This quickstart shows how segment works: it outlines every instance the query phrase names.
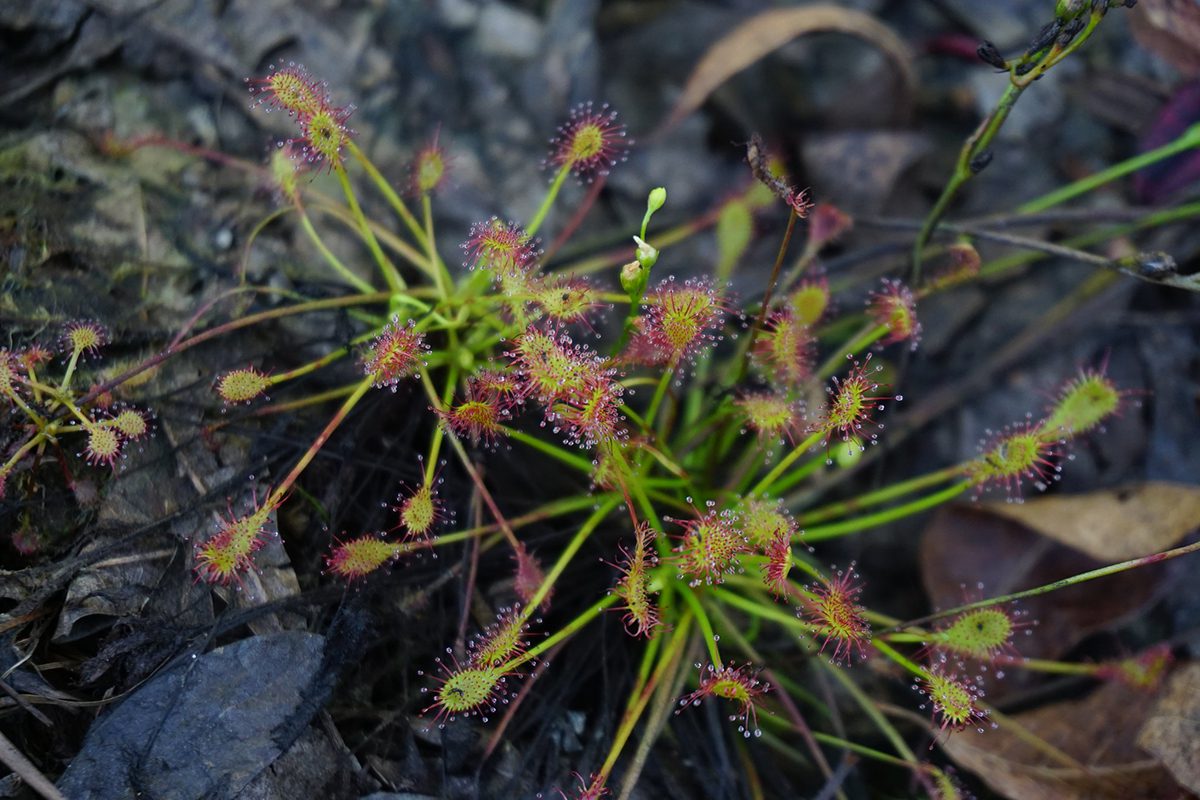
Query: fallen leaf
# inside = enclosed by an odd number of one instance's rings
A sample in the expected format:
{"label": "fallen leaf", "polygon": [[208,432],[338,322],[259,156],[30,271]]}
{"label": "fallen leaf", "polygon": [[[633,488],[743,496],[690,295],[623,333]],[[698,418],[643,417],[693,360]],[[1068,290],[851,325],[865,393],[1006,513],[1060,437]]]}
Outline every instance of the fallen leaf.
{"label": "fallen leaf", "polygon": [[693,70],[676,105],[653,136],[661,135],[702,105],[713,91],[731,77],[799,36],[817,32],[840,32],[861,38],[883,51],[895,65],[905,96],[911,96],[916,83],[912,54],[906,43],[884,24],[867,14],[831,4],[819,4],[800,7],[768,10],[751,18],[724,36],[709,48]]}
{"label": "fallen leaf", "polygon": [[[975,773],[994,791],[1013,800],[1161,800],[1182,795],[1165,766],[1142,752],[1134,742],[1154,698],[1115,681],[1101,686],[1082,699],[1062,701],[1010,717],[1012,722],[981,734],[966,732],[952,734],[941,743],[944,750],[959,766]],[[1052,748],[1038,748],[1030,743],[1030,734],[1047,742]]]}
{"label": "fallen leaf", "polygon": [[1135,37],[1142,46],[1154,52],[1184,73],[1190,75],[1200,75],[1200,5],[1193,0],[1143,0],[1132,12],[1131,26]]}
{"label": "fallen leaf", "polygon": [[[1046,584],[1105,565],[1076,550],[1044,538],[1013,519],[994,514],[989,508],[963,505],[940,508],[921,538],[920,553],[922,579],[931,603],[936,609],[961,605],[966,599],[1001,595]],[[1157,597],[1170,564],[1160,564],[1125,572],[1022,600],[1019,605],[1029,619],[1038,622],[1015,641],[1016,650],[1026,657],[1057,658],[1094,632],[1108,628],[1136,614]]]}
{"label": "fallen leaf", "polygon": [[1080,495],[1040,497],[1022,504],[990,503],[984,507],[992,513],[1012,519],[1049,538],[1074,548],[1100,561],[1117,562],[1136,558],[1170,549],[1189,533],[1200,526],[1200,487],[1172,483],[1150,482]]}
{"label": "fallen leaf", "polygon": [[1174,671],[1138,737],[1138,745],[1158,757],[1178,782],[1194,792],[1200,792],[1200,664],[1189,664]]}

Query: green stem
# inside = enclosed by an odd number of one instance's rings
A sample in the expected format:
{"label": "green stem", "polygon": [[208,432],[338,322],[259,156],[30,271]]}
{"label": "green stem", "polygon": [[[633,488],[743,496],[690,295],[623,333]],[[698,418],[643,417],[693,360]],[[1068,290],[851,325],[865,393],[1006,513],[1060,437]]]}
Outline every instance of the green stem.
{"label": "green stem", "polygon": [[867,757],[890,765],[912,769],[914,763],[878,750],[825,733],[813,730],[812,737],[819,742]]}
{"label": "green stem", "polygon": [[453,279],[437,251],[430,195],[426,192],[422,194],[422,208],[425,227],[426,248],[428,258],[433,269],[435,282],[443,299],[449,298],[449,290],[453,283]]}
{"label": "green stem", "polygon": [[242,254],[237,271],[239,288],[245,283],[245,275],[250,253],[253,246],[258,237],[273,221],[294,210],[294,206],[284,206],[273,211],[255,225],[248,234],[242,250]]}
{"label": "green stem", "polygon": [[809,632],[809,626],[792,614],[782,610],[776,603],[766,604],[758,603],[740,595],[718,587],[710,587],[709,591],[714,598],[726,604],[740,609],[753,615],[776,622],[788,628],[804,633]]}
{"label": "green stem", "polygon": [[827,454],[820,453],[777,481],[774,486],[775,492],[780,493],[786,492],[805,479],[822,468],[829,466]]}
{"label": "green stem", "polygon": [[[568,638],[619,600],[619,596],[615,594],[610,594],[589,609],[578,616],[560,630],[540,642],[516,658],[511,660],[502,666],[500,670],[506,672],[513,670],[528,662],[558,643]],[[525,610],[537,609],[537,600],[525,606]]]}
{"label": "green stem", "polygon": [[911,282],[914,286],[920,283],[923,252],[938,224],[964,184],[974,176],[975,171],[972,167],[973,160],[986,150],[1001,128],[1026,86],[1010,82],[996,107],[980,124],[976,130],[967,140],[961,150],[954,171],[927,217],[914,243],[912,254],[912,277]]}
{"label": "green stem", "polygon": [[562,187],[571,169],[570,163],[564,163],[554,178],[541,205],[526,228],[526,233],[531,237],[539,230]]}
{"label": "green stem", "polygon": [[590,461],[575,455],[555,445],[517,429],[501,426],[501,432],[505,435],[557,460],[585,474],[591,474],[594,468]]}
{"label": "green stem", "polygon": [[[431,443],[425,466],[424,475],[425,485],[431,485],[437,470],[437,463],[442,443],[446,434],[446,426],[438,424],[435,428],[431,439]],[[458,376],[458,365],[451,365],[448,371],[446,382],[442,397],[441,408],[447,407],[452,397],[457,384]]]}
{"label": "green stem", "polygon": [[380,269],[391,293],[400,293],[407,287],[394,266],[383,251],[362,210],[344,167],[341,162],[335,162],[333,168],[344,194],[351,212],[358,226],[359,232]]}
{"label": "green stem", "polygon": [[1200,550],[1200,541],[1194,543],[1158,553],[1105,566],[1033,588],[1001,596],[978,601],[942,611],[909,622],[903,623],[903,627],[923,626],[931,621],[973,610],[1049,593],[1071,586],[1115,574],[1184,556]]}
{"label": "green stem", "polygon": [[84,407],[102,393],[110,390],[163,362],[168,358],[208,340],[260,322],[308,312],[359,305],[388,300],[390,296],[386,291],[311,301],[265,311],[239,318],[215,327],[173,345],[157,355],[148,359],[101,385],[92,389],[78,403]]}
{"label": "green stem", "polygon": [[877,638],[871,640],[871,645],[879,652],[914,675],[921,678],[926,678],[930,675],[927,670],[912,661],[900,653],[885,642]]}
{"label": "green stem", "polygon": [[653,396],[644,418],[647,433],[651,433],[650,428],[654,426],[657,414],[664,398],[675,370],[675,365],[673,364],[665,369],[657,385]]}
{"label": "green stem", "polygon": [[936,507],[957,497],[975,484],[969,481],[962,481],[936,493],[872,514],[822,526],[806,529],[802,539],[806,543],[821,541],[872,528]]}
{"label": "green stem", "polygon": [[[509,527],[515,529],[551,518],[577,512],[594,506],[598,499],[618,497],[612,493],[595,496],[588,495],[550,502],[531,511],[508,520]],[[433,547],[444,546],[498,531],[502,528],[499,523],[491,523],[433,537],[428,546]]]}
{"label": "green stem", "polygon": [[609,775],[625,745],[646,708],[656,687],[661,683],[662,679],[680,659],[690,630],[691,615],[685,613],[675,628],[670,641],[663,650],[653,674],[645,684],[635,702],[631,705],[616,732],[608,754],[598,773],[602,783],[606,783]]}
{"label": "green stem", "polygon": [[1200,147],[1200,124],[1194,124],[1175,140],[1152,150],[1135,156],[1027,202],[1017,208],[1017,212],[1023,214],[1033,214],[1061,204],[1089,192],[1114,180],[1189,150]]}
{"label": "green stem", "polygon": [[809,449],[821,441],[825,434],[822,430],[811,434],[785,457],[757,484],[749,491],[748,496],[757,496],[770,489],[777,479],[786,472],[789,467],[806,454]]}
{"label": "green stem", "polygon": [[[1091,232],[1067,240],[1061,244],[1074,248],[1080,248],[1103,242],[1144,229],[1156,227],[1180,221],[1185,221],[1200,216],[1200,202],[1193,202],[1155,212],[1132,223],[1115,226]],[[1019,266],[1047,258],[1044,252],[1022,252],[1003,257],[990,262],[981,269],[979,277],[984,278],[1004,273]]]}
{"label": "green stem", "polygon": [[956,465],[938,470],[861,495],[845,501],[835,502],[813,510],[804,512],[797,520],[801,526],[831,518],[857,512],[863,509],[886,502],[924,488],[941,483],[962,474],[964,465]]}
{"label": "green stem", "polygon": [[847,360],[872,344],[888,333],[890,329],[887,324],[876,324],[872,322],[865,327],[848,343],[840,348],[823,363],[815,374],[818,379],[825,380],[832,376]]}
{"label": "green stem", "polygon": [[65,394],[69,386],[81,355],[82,351],[78,349],[73,349],[65,372],[58,388],[59,394]]}
{"label": "green stem", "polygon": [[349,269],[327,247],[313,225],[297,193],[294,197],[295,206],[302,227],[312,243],[330,266],[348,283],[360,291],[365,293],[374,291],[374,287]]}
{"label": "green stem", "polygon": [[47,434],[42,431],[38,431],[32,435],[28,441],[18,448],[3,466],[0,466],[0,486],[4,484],[4,480],[15,466],[22,458],[48,438]]}
{"label": "green stem", "polygon": [[844,670],[822,660],[818,660],[818,664],[841,685],[884,735],[896,751],[911,767],[919,768],[918,760],[894,726],[883,715],[873,701]]}
{"label": "green stem", "polygon": [[[3,394],[21,410],[40,429],[46,428],[46,420],[38,414],[27,404],[24,401],[13,387],[6,385],[3,388]],[[41,390],[35,380],[31,377],[30,384],[34,390],[36,396]],[[58,397],[58,391],[54,394]]]}
{"label": "green stem", "polygon": [[[584,543],[600,524],[619,504],[619,499],[610,498],[599,505],[568,543],[555,564],[546,576],[536,592],[523,607],[521,613],[523,620],[528,620],[537,610]],[[597,608],[601,609],[619,598],[613,594]],[[548,639],[535,649],[542,650],[549,646],[550,640]]]}
{"label": "green stem", "polygon": [[424,245],[425,237],[420,225],[399,196],[392,188],[389,183],[354,141],[350,140],[348,144],[348,149],[411,232],[418,243]]}
{"label": "green stem", "polygon": [[[287,371],[270,375],[267,379],[268,385],[273,386],[310,373],[345,356],[350,350],[349,346],[338,348],[323,356],[308,363]],[[356,338],[355,343],[373,338],[378,332],[371,332],[371,334]]]}
{"label": "green stem", "polygon": [[[414,267],[434,278],[434,265],[430,264],[423,255],[394,233],[373,220],[368,220],[371,228],[378,240]],[[358,231],[357,223],[350,211],[343,205],[317,192],[312,192],[317,202],[314,208],[332,216],[351,230]]]}
{"label": "green stem", "polygon": [[695,616],[699,624],[704,641],[712,664],[715,668],[720,669],[724,666],[720,655],[716,637],[710,620],[701,603],[690,588],[683,588],[680,593],[684,600]]}
{"label": "green stem", "polygon": [[291,487],[333,433],[345,419],[349,413],[373,386],[378,377],[377,372],[364,378],[329,421],[307,450],[291,470],[273,491],[263,507],[275,507],[281,503]]}
{"label": "green stem", "polygon": [[1047,673],[1058,674],[1094,676],[1103,671],[1105,665],[1090,663],[1067,662],[1021,657],[1010,657],[996,656],[996,663],[1008,665],[1016,668]]}

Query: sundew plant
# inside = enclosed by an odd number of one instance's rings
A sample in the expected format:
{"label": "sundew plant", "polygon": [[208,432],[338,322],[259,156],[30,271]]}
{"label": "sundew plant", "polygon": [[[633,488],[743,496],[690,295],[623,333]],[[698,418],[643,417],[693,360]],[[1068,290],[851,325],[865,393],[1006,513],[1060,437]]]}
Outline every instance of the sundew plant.
{"label": "sundew plant", "polygon": [[[1021,660],[1021,634],[1031,626],[1012,595],[990,596],[982,586],[971,601],[918,622],[863,604],[864,576],[854,563],[831,564],[824,543],[869,532],[952,501],[989,496],[1017,503],[1055,482],[1080,441],[1103,434],[1104,423],[1128,406],[1137,388],[1116,385],[1100,360],[1064,377],[1050,404],[1031,396],[1029,417],[993,420],[975,458],[823,504],[807,489],[849,481],[855,463],[888,445],[888,417],[922,389],[892,385],[902,363],[921,356],[921,302],[976,280],[985,269],[967,231],[940,237],[939,221],[959,187],[984,166],[979,157],[1024,87],[1083,43],[1113,3],[1058,4],[1057,34],[1010,61],[984,51],[1015,87],[963,151],[962,165],[918,236],[912,270],[881,280],[864,301],[834,297],[817,257],[856,222],[847,212],[822,201],[820,187],[796,187],[757,136],[748,145],[745,182],[701,219],[666,229],[652,223],[669,204],[670,187],[648,186],[641,225],[624,232],[622,254],[548,266],[546,226],[572,232],[597,194],[570,208],[560,191],[569,180],[595,187],[621,166],[634,143],[616,110],[589,102],[568,111],[541,165],[550,177],[544,199],[530,219],[485,218],[463,231],[437,225],[431,200],[452,169],[437,137],[416,151],[410,177],[395,181],[379,171],[354,137],[352,108],[313,73],[295,64],[275,66],[247,83],[260,112],[287,115],[295,133],[275,146],[268,170],[280,205],[264,225],[286,217],[345,290],[249,312],[176,341],[159,356],[85,391],[72,378],[108,335],[98,323],[76,322],[63,333],[59,353],[66,363],[52,378],[43,367],[55,354],[39,346],[0,352],[0,394],[28,434],[0,465],[0,489],[17,487],[35,459],[60,450],[73,469],[116,469],[122,451],[151,427],[147,411],[111,404],[111,388],[196,344],[341,308],[355,331],[348,342],[300,365],[286,352],[210,376],[220,420],[205,435],[221,439],[225,420],[329,409],[325,423],[301,457],[246,487],[254,503],[226,508],[214,529],[196,531],[191,556],[196,581],[243,592],[270,537],[288,538],[279,511],[316,502],[304,486],[308,468],[371,394],[382,393],[407,414],[427,407],[417,478],[376,499],[388,518],[381,530],[348,530],[332,519],[323,580],[350,593],[395,589],[393,577],[418,560],[471,552],[471,574],[428,590],[473,594],[477,573],[510,573],[510,597],[475,634],[444,642],[444,652],[411,674],[410,709],[434,737],[458,728],[502,731],[538,698],[538,679],[588,626],[616,626],[635,656],[600,752],[552,777],[546,792],[572,798],[627,797],[660,739],[714,706],[725,719],[733,753],[761,747],[784,755],[819,788],[845,754],[876,760],[931,797],[960,797],[955,781],[914,740],[986,735],[999,721],[985,698],[1000,669],[1060,670],[1062,664]],[[728,286],[745,248],[723,253],[709,272],[673,262],[671,246],[711,225],[749,233],[752,218],[786,214],[769,280],[750,296],[736,296]],[[539,498],[535,508],[511,507],[487,469],[498,449],[521,455],[571,477],[572,492]],[[804,678],[817,672],[849,699],[872,732],[871,744],[826,713],[826,699]],[[910,717],[885,716],[862,686],[871,674],[908,692]],[[1194,551],[1192,544],[1018,594],[1029,596]],[[348,263],[328,241],[328,220],[355,234],[364,259]],[[1145,664],[1126,662],[1069,665],[1098,679],[1133,675]],[[306,396],[304,380],[320,370],[349,380],[342,387]],[[1086,193],[1097,183],[1070,187],[1028,208],[1040,211]],[[359,197],[368,192],[391,209],[392,219],[369,218]],[[569,532],[531,547],[530,534],[550,522]],[[1161,257],[1149,254],[1106,266],[1132,273]],[[331,174],[341,198],[317,193],[313,175]],[[764,629],[789,647],[763,649]],[[747,783],[753,783],[753,758],[741,757]]]}

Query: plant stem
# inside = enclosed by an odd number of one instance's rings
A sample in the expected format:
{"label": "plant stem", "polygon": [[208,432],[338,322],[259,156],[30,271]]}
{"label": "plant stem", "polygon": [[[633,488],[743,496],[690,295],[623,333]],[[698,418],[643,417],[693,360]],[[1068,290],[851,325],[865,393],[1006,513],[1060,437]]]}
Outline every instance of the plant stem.
{"label": "plant stem", "polygon": [[422,208],[425,227],[425,235],[427,256],[433,269],[435,283],[443,299],[449,298],[449,289],[453,284],[453,279],[437,251],[430,194],[426,192],[422,194]]}
{"label": "plant stem", "polygon": [[330,420],[290,471],[272,492],[263,507],[280,505],[291,487],[303,471],[350,412],[372,387],[379,377],[379,373],[373,373],[363,379]]}
{"label": "plant stem", "polygon": [[1018,656],[1014,657],[998,654],[992,658],[998,664],[1008,665],[1016,668],[1040,672],[1056,674],[1095,676],[1104,669],[1104,665],[1092,663],[1065,662],[1042,659],[1028,658]]}
{"label": "plant stem", "polygon": [[912,767],[918,767],[919,762],[898,731],[880,712],[871,698],[841,669],[822,660],[817,661],[827,673],[834,677],[851,696],[888,740],[897,753]]}
{"label": "plant stem", "polygon": [[954,171],[935,204],[927,216],[914,243],[912,254],[912,272],[911,283],[915,286],[920,283],[923,252],[938,224],[964,184],[972,178],[976,171],[971,165],[977,156],[985,151],[1000,130],[1026,86],[1010,82],[997,105],[981,122],[975,131],[966,141],[960,152]]}
{"label": "plant stem", "polygon": [[647,433],[651,432],[650,428],[654,426],[657,414],[664,398],[675,371],[676,366],[673,362],[670,366],[665,369],[657,384],[649,406],[644,418]]}
{"label": "plant stem", "polygon": [[562,187],[571,169],[570,163],[562,165],[552,182],[543,201],[530,222],[526,227],[526,232],[531,238],[539,230]]}
{"label": "plant stem", "polygon": [[821,441],[826,434],[822,431],[816,431],[810,435],[797,446],[785,457],[757,484],[749,491],[748,496],[757,496],[770,489],[776,480],[787,471],[792,464],[807,453],[809,449]]}
{"label": "plant stem", "polygon": [[[816,740],[810,727],[790,695],[791,689],[785,685],[782,677],[769,668],[764,668],[763,673],[768,681],[781,689],[776,695],[791,721],[793,727],[803,738],[814,761],[827,779],[831,778],[832,771],[823,753],[817,745]],[[734,623],[719,606],[714,606],[711,612],[723,630],[753,663],[765,663],[765,659],[755,649]]]}
{"label": "plant stem", "polygon": [[[611,498],[600,503],[598,508],[587,519],[568,543],[534,595],[522,608],[521,614],[522,620],[527,620],[535,613],[542,602],[549,594],[556,582],[561,576],[584,543],[600,524],[621,502],[615,498]],[[605,607],[620,598],[614,594],[609,597],[599,608]],[[549,646],[551,639],[547,639],[541,643],[540,650]]]}
{"label": "plant stem", "polygon": [[[332,399],[343,397],[353,393],[358,385],[358,382],[350,384],[303,397],[295,400],[267,405],[256,408],[251,412],[251,416],[258,417],[268,416],[272,414],[281,413],[320,404]],[[224,426],[223,425],[213,425],[213,429]]]}
{"label": "plant stem", "polygon": [[[553,517],[562,516],[593,507],[598,499],[618,497],[612,493],[594,496],[589,495],[553,501],[531,511],[508,520],[509,526],[515,530],[526,525],[545,520]],[[428,546],[435,547],[447,545],[499,531],[501,527],[499,523],[491,523],[433,537]]]}
{"label": "plant stem", "polygon": [[377,239],[361,208],[342,162],[335,162],[333,170],[338,179],[353,217],[357,224],[359,232],[381,271],[389,289],[393,294],[401,292],[407,287],[392,263],[383,252]]}
{"label": "plant stem", "polygon": [[845,345],[829,356],[816,372],[815,376],[821,380],[827,380],[851,357],[856,355],[862,350],[869,346],[888,333],[890,329],[888,325],[870,322],[862,329]]}
{"label": "plant stem", "polygon": [[[1131,223],[1093,231],[1067,240],[1061,244],[1076,249],[1124,236],[1140,230],[1192,219],[1200,215],[1200,202],[1193,202],[1171,208],[1159,210]],[[1014,268],[1046,257],[1045,252],[1022,252],[996,259],[981,268],[980,277],[985,278],[1004,273]]]}
{"label": "plant stem", "polygon": [[418,243],[424,245],[425,237],[420,225],[399,196],[358,145],[351,139],[348,143],[348,148],[370,178],[408,228]]}
{"label": "plant stem", "polygon": [[[759,313],[751,330],[745,352],[751,352],[757,338],[765,324],[770,308],[770,303],[777,284],[784,259],[789,246],[798,216],[795,209],[789,206],[789,217],[764,294]],[[749,360],[741,357],[738,361],[736,382],[741,380],[745,373]]]}
{"label": "plant stem", "polygon": [[732,606],[759,617],[776,622],[788,628],[804,633],[808,633],[808,626],[795,616],[782,610],[775,603],[767,604],[759,603],[752,600],[719,587],[712,587],[708,590],[714,598],[728,605]]}
{"label": "plant stem", "polygon": [[822,526],[807,529],[803,536],[803,541],[809,543],[825,540],[876,527],[932,508],[956,498],[975,484],[969,481],[962,481],[936,493],[872,514]]}
{"label": "plant stem", "polygon": [[312,243],[330,266],[348,283],[359,291],[364,293],[373,291],[374,287],[369,283],[355,274],[338,259],[327,247],[313,225],[297,193],[293,198],[296,210],[302,227]]}
{"label": "plant stem", "polygon": [[[434,265],[430,264],[422,254],[394,233],[373,220],[368,219],[369,226],[381,244],[389,248],[414,267],[432,277],[434,276]],[[357,222],[348,209],[343,205],[314,190],[312,194],[316,200],[315,208],[332,216],[352,230],[358,231]]]}
{"label": "plant stem", "polygon": [[29,440],[19,447],[8,460],[0,468],[0,485],[3,485],[4,479],[20,460],[37,446],[47,440],[47,434],[40,430],[31,435]]}
{"label": "plant stem", "polygon": [[[620,599],[616,594],[611,594],[602,599],[586,611],[579,615],[565,626],[520,655],[503,665],[500,669],[507,672],[513,670],[535,658],[543,652],[559,642],[568,638]],[[538,602],[534,601],[524,607],[523,611],[537,608]]]}
{"label": "plant stem", "polygon": [[176,344],[88,392],[78,403],[83,407],[103,393],[107,392],[138,375],[160,364],[168,358],[205,341],[260,322],[308,312],[385,301],[391,296],[386,292],[375,292],[306,302],[261,312],[236,319],[203,332]]}
{"label": "plant stem", "polygon": [[591,474],[593,470],[593,464],[586,459],[575,455],[560,447],[517,429],[502,426],[501,431],[505,435],[553,458],[585,474]]}
{"label": "plant stem", "polygon": [[927,670],[912,661],[900,653],[885,642],[876,637],[872,639],[871,644],[877,651],[916,676],[920,678],[926,678],[930,675]]}
{"label": "plant stem", "polygon": [[932,621],[964,612],[1049,593],[1064,588],[1111,575],[1184,556],[1200,550],[1200,541],[1194,543],[1158,553],[1121,562],[1092,570],[1030,589],[966,604],[935,613],[903,624],[899,627],[923,626]]}
{"label": "plant stem", "polygon": [[708,652],[712,665],[718,669],[723,668],[723,662],[717,646],[717,640],[710,620],[701,603],[689,586],[688,588],[682,588],[680,594],[695,616],[700,627],[705,646]]}
{"label": "plant stem", "polygon": [[896,483],[875,491],[860,495],[849,500],[831,503],[817,509],[804,512],[797,520],[799,524],[803,525],[849,514],[905,495],[926,487],[938,484],[963,474],[965,463],[930,472],[920,476]]}
{"label": "plant stem", "polygon": [[1023,214],[1034,214],[1061,204],[1091,191],[1105,184],[1158,162],[1195,148],[1200,148],[1200,123],[1191,126],[1173,141],[1154,149],[1130,158],[1020,205],[1016,212]]}
{"label": "plant stem", "polygon": [[685,613],[676,626],[668,643],[664,648],[652,675],[646,683],[640,694],[624,716],[616,732],[608,754],[598,773],[603,782],[606,782],[619,756],[651,699],[653,692],[660,684],[663,678],[681,658],[690,629],[692,617],[689,613]]}

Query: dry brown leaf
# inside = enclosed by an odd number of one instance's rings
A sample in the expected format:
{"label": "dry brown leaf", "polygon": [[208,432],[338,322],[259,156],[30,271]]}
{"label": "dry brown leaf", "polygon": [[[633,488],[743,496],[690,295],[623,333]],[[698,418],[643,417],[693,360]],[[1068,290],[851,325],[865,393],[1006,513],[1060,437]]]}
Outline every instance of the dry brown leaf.
{"label": "dry brown leaf", "polygon": [[[974,772],[996,792],[1014,800],[1160,800],[1184,795],[1163,765],[1140,750],[1135,741],[1154,697],[1117,682],[1103,685],[1082,699],[1059,702],[1011,718],[1023,731],[1005,725],[981,734],[963,732],[950,735],[941,746],[960,767]],[[1029,733],[1044,740],[1058,750],[1057,757],[1028,743]]]}
{"label": "dry brown leaf", "polygon": [[[988,509],[966,504],[939,508],[923,534],[920,545],[921,574],[928,597],[935,608],[950,608],[967,600],[963,588],[983,584],[982,596],[994,596],[1047,584],[1111,563],[1093,559],[1078,551],[1046,539],[1013,519],[994,514]],[[1168,564],[1156,564],[1024,599],[1019,605],[1037,625],[1029,629],[1014,643],[1021,654],[1028,657],[1058,658],[1087,636],[1130,618],[1155,599],[1166,579]]]}
{"label": "dry brown leaf", "polygon": [[1144,47],[1153,51],[1187,75],[1200,75],[1200,5],[1194,0],[1143,0],[1133,11],[1132,26],[1135,37]]}
{"label": "dry brown leaf", "polygon": [[861,38],[883,51],[895,63],[905,94],[910,96],[916,83],[912,54],[906,43],[884,24],[864,13],[830,4],[774,9],[758,14],[737,27],[710,47],[693,70],[678,102],[654,135],[663,133],[698,108],[713,91],[731,77],[799,36],[816,32],[840,32]]}
{"label": "dry brown leaf", "polygon": [[1014,520],[1049,538],[1079,550],[1102,562],[1116,562],[1140,557],[1171,548],[1190,532],[1200,527],[1200,487],[1180,484],[1151,482],[1081,495],[1043,497],[1020,504],[990,503],[985,506],[991,512]]}
{"label": "dry brown leaf", "polygon": [[1200,664],[1190,664],[1174,671],[1157,704],[1142,729],[1138,739],[1138,745],[1158,757],[1179,783],[1195,792],[1200,792]]}

